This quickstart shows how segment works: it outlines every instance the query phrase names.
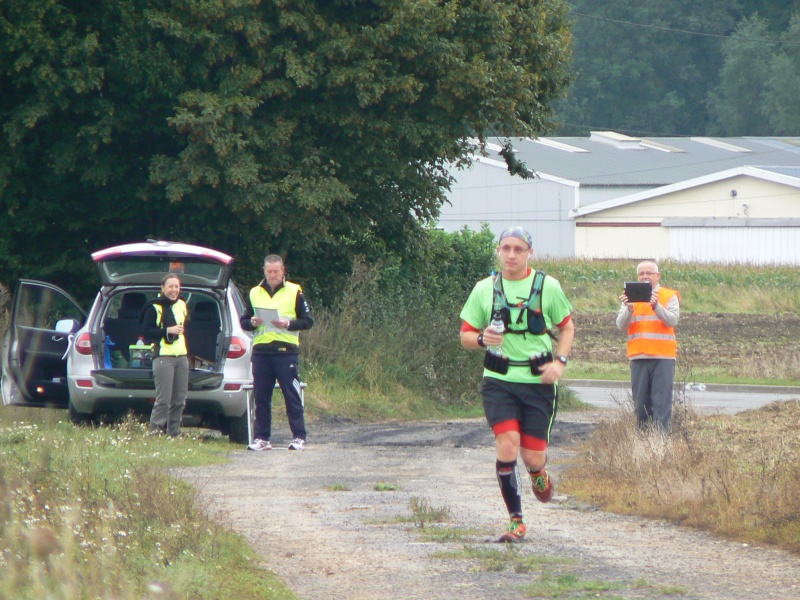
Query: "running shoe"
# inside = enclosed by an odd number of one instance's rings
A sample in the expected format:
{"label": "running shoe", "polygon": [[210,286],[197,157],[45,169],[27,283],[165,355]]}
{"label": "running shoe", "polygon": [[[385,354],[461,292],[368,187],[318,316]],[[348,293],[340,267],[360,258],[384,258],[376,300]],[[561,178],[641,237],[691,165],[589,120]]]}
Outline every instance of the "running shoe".
{"label": "running shoe", "polygon": [[511,520],[505,532],[499,537],[498,542],[505,543],[517,543],[523,540],[526,533],[526,526],[523,521],[522,517],[516,516],[511,518]]}
{"label": "running shoe", "polygon": [[271,450],[272,446],[270,442],[262,439],[256,438],[252,443],[247,446],[248,450],[258,451],[262,451]]}
{"label": "running shoe", "polygon": [[305,449],[305,440],[300,438],[296,438],[289,444],[288,449],[291,450],[297,450],[301,451]]}
{"label": "running shoe", "polygon": [[554,492],[554,487],[553,482],[547,473],[545,468],[542,468],[538,473],[531,472],[532,486],[534,494],[539,501],[543,503],[551,502]]}

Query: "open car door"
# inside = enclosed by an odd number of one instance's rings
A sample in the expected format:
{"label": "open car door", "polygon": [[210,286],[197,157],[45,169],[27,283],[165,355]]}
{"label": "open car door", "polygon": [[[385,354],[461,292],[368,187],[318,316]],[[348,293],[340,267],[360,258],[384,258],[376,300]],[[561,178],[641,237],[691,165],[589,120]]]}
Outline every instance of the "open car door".
{"label": "open car door", "polygon": [[20,280],[16,287],[12,304],[11,319],[7,333],[3,341],[2,356],[2,394],[4,404],[27,406],[67,408],[69,401],[69,395],[67,383],[67,356],[74,339],[74,335],[86,321],[86,315],[74,299],[57,287],[47,283],[31,280]]}

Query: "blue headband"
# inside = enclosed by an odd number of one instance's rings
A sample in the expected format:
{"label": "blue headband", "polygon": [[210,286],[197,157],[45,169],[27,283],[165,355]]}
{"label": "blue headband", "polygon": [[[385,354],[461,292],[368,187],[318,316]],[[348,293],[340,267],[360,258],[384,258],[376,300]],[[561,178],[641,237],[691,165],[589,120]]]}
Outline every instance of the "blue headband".
{"label": "blue headband", "polygon": [[511,227],[503,231],[498,238],[499,242],[508,237],[514,237],[522,241],[526,242],[532,250],[532,236],[528,231],[521,227]]}

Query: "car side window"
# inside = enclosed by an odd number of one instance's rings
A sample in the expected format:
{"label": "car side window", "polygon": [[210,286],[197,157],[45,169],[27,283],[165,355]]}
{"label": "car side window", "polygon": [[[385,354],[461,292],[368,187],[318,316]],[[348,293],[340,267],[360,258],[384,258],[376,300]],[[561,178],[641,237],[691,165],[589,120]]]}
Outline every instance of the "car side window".
{"label": "car side window", "polygon": [[54,330],[58,321],[66,319],[73,319],[79,323],[83,323],[83,316],[70,301],[61,294],[50,288],[37,285],[27,285],[20,288],[15,318],[16,325],[27,327]]}
{"label": "car side window", "polygon": [[230,284],[231,290],[231,294],[235,307],[236,315],[240,315],[244,314],[245,308],[245,302],[243,297],[238,287],[232,283]]}

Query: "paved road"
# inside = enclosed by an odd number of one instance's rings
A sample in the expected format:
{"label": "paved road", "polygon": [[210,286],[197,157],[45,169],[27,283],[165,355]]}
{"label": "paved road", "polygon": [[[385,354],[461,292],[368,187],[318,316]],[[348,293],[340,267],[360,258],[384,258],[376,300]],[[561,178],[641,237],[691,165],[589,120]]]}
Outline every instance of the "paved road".
{"label": "paved road", "polygon": [[[741,411],[758,408],[771,402],[800,399],[800,387],[758,386],[748,386],[721,384],[686,385],[686,389],[678,389],[678,394],[697,411],[704,413],[734,414]],[[565,380],[566,385],[577,393],[581,400],[592,405],[605,408],[614,408],[630,401],[630,386],[629,382],[581,380]]]}

